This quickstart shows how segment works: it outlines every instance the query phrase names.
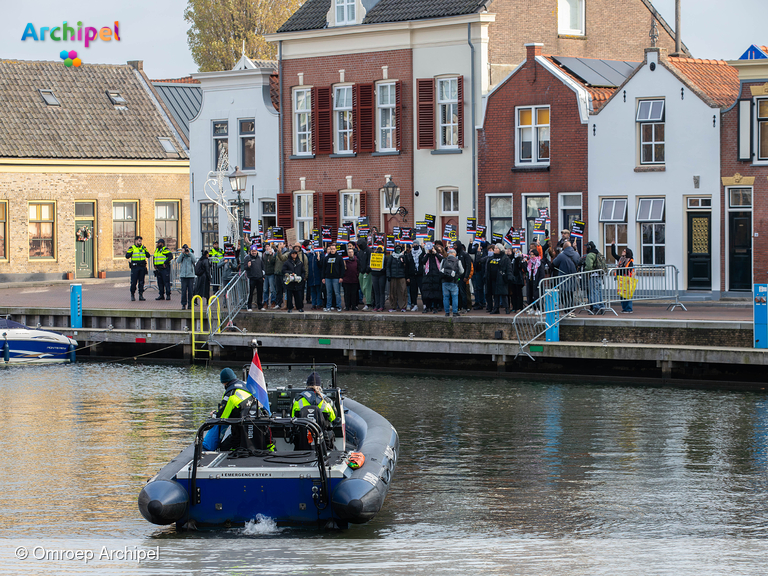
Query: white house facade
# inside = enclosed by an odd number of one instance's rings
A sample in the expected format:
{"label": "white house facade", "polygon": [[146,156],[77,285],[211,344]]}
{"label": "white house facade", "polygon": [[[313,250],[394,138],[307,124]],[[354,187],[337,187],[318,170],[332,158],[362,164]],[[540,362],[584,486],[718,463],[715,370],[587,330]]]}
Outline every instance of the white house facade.
{"label": "white house facade", "polygon": [[[615,241],[617,253],[628,247],[633,251],[635,265],[673,265],[678,269],[679,290],[694,291],[703,298],[719,298],[721,281],[721,224],[720,171],[721,108],[730,98],[733,71],[723,62],[667,57],[664,49],[650,48],[645,50],[645,60],[599,111],[590,118],[588,145],[589,235],[611,263],[611,243]],[[712,71],[721,75],[722,82],[710,82]]]}
{"label": "white house facade", "polygon": [[275,62],[253,61],[243,56],[233,70],[193,74],[202,89],[202,105],[198,114],[190,123],[190,176],[191,236],[194,250],[209,249],[215,240],[221,241],[223,236],[233,235],[225,209],[214,201],[217,197],[211,190],[217,186],[212,182],[206,184],[220,167],[225,173],[223,184],[225,205],[236,202],[237,194],[231,190],[227,176],[237,167],[247,175],[247,185],[243,195],[245,217],[251,218],[254,231],[259,219],[267,227],[276,226],[276,196],[279,185],[279,115],[275,105],[275,91],[270,92],[270,78],[277,73]]}

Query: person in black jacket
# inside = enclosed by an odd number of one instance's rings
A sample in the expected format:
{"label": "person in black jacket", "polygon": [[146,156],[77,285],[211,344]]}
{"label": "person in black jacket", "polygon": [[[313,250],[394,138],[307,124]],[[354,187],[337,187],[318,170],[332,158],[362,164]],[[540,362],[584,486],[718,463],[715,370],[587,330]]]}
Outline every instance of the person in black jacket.
{"label": "person in black jacket", "polygon": [[335,296],[336,307],[338,312],[341,312],[342,308],[340,286],[340,280],[344,275],[345,271],[345,267],[342,254],[337,253],[337,248],[335,244],[331,244],[328,253],[322,263],[322,283],[325,285],[327,298],[325,312],[333,308],[333,296]]}
{"label": "person in black jacket", "polygon": [[462,277],[458,283],[460,309],[470,313],[471,309],[471,295],[469,286],[470,278],[472,271],[472,261],[463,244],[457,240],[454,244],[454,248],[458,259],[461,263],[464,271]]}
{"label": "person in black jacket", "polygon": [[511,307],[513,312],[517,312],[523,310],[524,306],[523,301],[523,290],[525,282],[525,262],[522,254],[518,249],[514,249],[511,268],[511,275],[509,281],[511,292]]}
{"label": "person in black jacket", "polygon": [[419,271],[419,267],[420,259],[424,252],[421,248],[419,240],[413,242],[412,247],[406,247],[406,282],[408,286],[410,302],[410,311],[416,312],[418,309],[418,298],[422,282],[422,277]]}
{"label": "person in black jacket", "polygon": [[386,274],[387,278],[390,282],[390,312],[400,311],[405,312],[407,303],[406,278],[406,258],[401,245],[398,241],[394,243],[394,252],[386,258],[385,263]]}
{"label": "person in black jacket", "polygon": [[263,304],[262,300],[265,271],[265,266],[264,261],[255,246],[253,246],[248,256],[245,257],[243,263],[249,282],[249,295],[247,305],[247,310],[252,311],[253,294],[255,290],[257,294],[257,309],[263,310]]}
{"label": "person in black jacket", "polygon": [[422,278],[422,298],[424,306],[423,313],[427,313],[430,309],[434,313],[436,313],[442,297],[442,275],[440,271],[440,265],[442,261],[442,257],[437,253],[437,249],[429,243],[426,243],[427,252],[421,256],[420,268],[419,268]]}
{"label": "person in black jacket", "polygon": [[493,295],[493,307],[490,314],[499,314],[499,307],[503,301],[506,310],[509,314],[509,308],[507,279],[511,274],[511,264],[509,259],[504,252],[501,244],[496,244],[494,248],[494,253],[489,259],[487,264],[486,281],[486,291],[488,295]]}
{"label": "person in black jacket", "polygon": [[364,303],[363,312],[373,308],[373,290],[370,263],[370,256],[372,251],[367,242],[367,238],[360,238],[357,244],[358,250],[356,257],[358,260],[358,276],[360,288],[364,299]]}
{"label": "person in black jacket", "polygon": [[212,275],[211,270],[211,264],[208,256],[209,254],[207,250],[203,250],[200,258],[195,265],[195,272],[196,278],[193,293],[193,297],[198,295],[202,298],[207,301],[209,297],[211,279]]}
{"label": "person in black jacket", "polygon": [[473,265],[474,273],[471,279],[474,291],[475,301],[474,310],[482,310],[486,306],[485,289],[484,266],[481,265],[483,259],[487,254],[487,243],[483,241],[476,243],[472,243],[468,249],[468,253],[474,260]]}
{"label": "person in black jacket", "polygon": [[285,286],[287,309],[288,313],[292,312],[294,300],[299,312],[304,312],[303,307],[303,282],[305,278],[305,270],[303,262],[299,258],[299,254],[295,251],[291,251],[287,260],[283,263],[282,270],[283,277],[282,280]]}

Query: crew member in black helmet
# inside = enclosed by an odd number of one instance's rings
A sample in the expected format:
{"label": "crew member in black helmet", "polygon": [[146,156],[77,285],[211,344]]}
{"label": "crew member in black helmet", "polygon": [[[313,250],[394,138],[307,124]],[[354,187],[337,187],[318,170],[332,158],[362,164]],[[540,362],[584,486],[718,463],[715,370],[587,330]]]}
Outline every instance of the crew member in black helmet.
{"label": "crew member in black helmet", "polygon": [[332,402],[323,395],[320,376],[315,371],[308,376],[306,390],[301,393],[293,402],[291,413],[291,417],[296,417],[305,406],[317,406],[326,417],[329,423],[333,423],[336,418],[336,414]]}

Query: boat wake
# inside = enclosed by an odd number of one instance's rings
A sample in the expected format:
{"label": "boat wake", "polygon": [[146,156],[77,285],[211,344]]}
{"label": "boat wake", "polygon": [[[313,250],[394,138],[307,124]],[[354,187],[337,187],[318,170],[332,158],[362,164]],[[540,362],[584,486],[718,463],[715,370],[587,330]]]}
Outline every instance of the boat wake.
{"label": "boat wake", "polygon": [[254,519],[247,522],[243,530],[243,534],[247,536],[258,535],[268,535],[277,533],[280,531],[275,520],[258,513]]}

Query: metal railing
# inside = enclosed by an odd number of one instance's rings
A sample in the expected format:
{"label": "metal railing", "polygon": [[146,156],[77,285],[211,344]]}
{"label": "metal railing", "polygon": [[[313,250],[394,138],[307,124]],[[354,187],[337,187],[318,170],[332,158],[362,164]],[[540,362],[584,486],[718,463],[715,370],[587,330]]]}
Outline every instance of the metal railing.
{"label": "metal railing", "polygon": [[223,330],[232,329],[244,332],[234,325],[234,320],[237,315],[245,306],[248,300],[250,287],[248,278],[244,270],[234,276],[225,286],[221,287],[209,301],[208,305],[207,314],[210,320],[212,312],[212,306],[215,304],[218,308],[224,312],[224,319],[220,318],[215,329],[211,330],[210,334],[219,333]]}
{"label": "metal railing", "polygon": [[[658,266],[639,266],[632,269],[620,268],[611,268],[606,272],[601,270],[584,272],[542,279],[539,285],[540,297],[514,316],[513,323],[519,347],[519,355],[524,354],[533,359],[525,350],[530,344],[558,326],[564,318],[580,309],[589,309],[594,314],[600,309],[608,310],[616,314],[611,305],[623,301],[647,301],[674,300],[666,309],[673,310],[678,307],[687,310],[679,300],[678,271],[674,265]],[[631,275],[626,274],[631,269]]]}

